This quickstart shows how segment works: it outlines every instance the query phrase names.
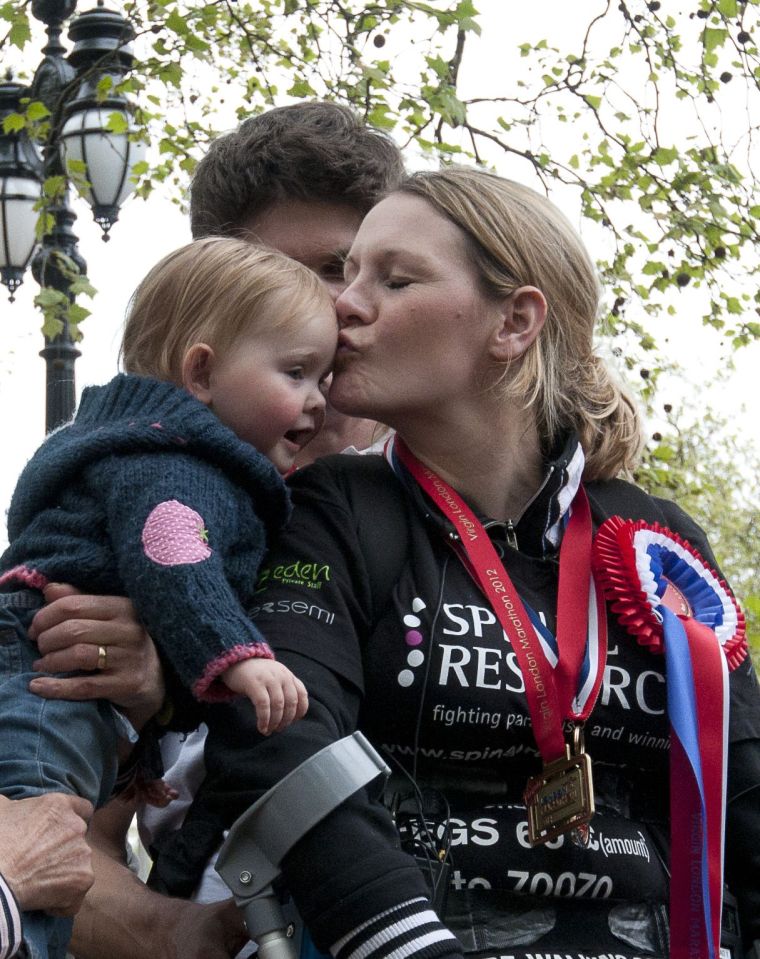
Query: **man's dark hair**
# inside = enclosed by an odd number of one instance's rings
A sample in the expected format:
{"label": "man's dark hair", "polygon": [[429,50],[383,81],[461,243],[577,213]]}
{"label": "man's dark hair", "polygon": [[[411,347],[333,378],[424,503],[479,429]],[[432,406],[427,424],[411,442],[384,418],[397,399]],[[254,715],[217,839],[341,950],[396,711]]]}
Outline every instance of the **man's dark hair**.
{"label": "man's dark hair", "polygon": [[238,235],[243,223],[276,202],[287,199],[344,203],[364,214],[387,192],[395,187],[404,175],[403,163],[399,149],[389,137],[367,126],[350,108],[330,102],[311,101],[272,109],[246,120],[234,131],[216,139],[196,169],[191,186],[190,201],[192,234],[196,238],[212,235]]}

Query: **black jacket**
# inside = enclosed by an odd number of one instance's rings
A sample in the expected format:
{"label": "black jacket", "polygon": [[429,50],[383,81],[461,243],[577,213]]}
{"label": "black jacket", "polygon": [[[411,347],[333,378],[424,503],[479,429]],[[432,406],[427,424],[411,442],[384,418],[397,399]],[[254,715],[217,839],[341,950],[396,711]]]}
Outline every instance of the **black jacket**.
{"label": "black jacket", "polygon": [[[256,735],[254,713],[244,703],[222,708],[231,714],[206,747],[207,778],[182,830],[168,837],[157,852],[154,884],[173,894],[189,894],[225,828],[264,791],[322,746],[360,727],[398,770],[397,782],[433,788],[449,802],[431,828],[433,838],[450,847],[454,895],[447,917],[468,951],[494,950],[522,957],[539,938],[543,950],[614,948],[621,957],[632,922],[645,904],[637,949],[655,955],[663,946],[668,884],[668,726],[665,710],[664,661],[639,646],[609,615],[609,652],[604,686],[586,729],[586,746],[593,758],[598,805],[589,849],[578,849],[562,838],[544,848],[528,849],[521,796],[527,777],[540,769],[519,670],[488,605],[446,543],[447,525],[413,486],[405,489],[381,457],[331,457],[293,477],[294,517],[264,566],[252,615],[277,654],[308,686],[311,707],[305,719],[268,740]],[[400,848],[397,829],[379,798],[362,793],[347,802],[296,845],[283,864],[286,881],[317,944],[324,949],[379,913],[427,893],[426,878],[415,861]],[[756,814],[760,771],[760,697],[752,666],[747,660],[730,675],[731,704],[727,879],[739,896],[747,941],[760,936],[760,817]],[[515,528],[519,549],[510,548],[504,523],[488,529],[520,594],[554,630],[558,561],[547,535],[574,480],[570,445],[551,466],[542,490]],[[587,484],[595,527],[612,514],[666,525],[694,545],[710,565],[715,563],[702,531],[674,504],[650,497],[626,482]],[[496,897],[496,912],[509,920],[488,944],[477,941],[475,910]],[[514,942],[514,929],[522,923],[526,939]]]}

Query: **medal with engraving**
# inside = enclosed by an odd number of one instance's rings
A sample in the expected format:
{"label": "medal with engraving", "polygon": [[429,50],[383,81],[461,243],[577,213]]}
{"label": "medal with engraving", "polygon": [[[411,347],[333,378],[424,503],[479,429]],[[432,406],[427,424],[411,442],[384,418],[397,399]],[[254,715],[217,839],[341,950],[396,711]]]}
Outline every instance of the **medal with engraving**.
{"label": "medal with engraving", "polygon": [[595,811],[591,759],[584,749],[581,726],[574,726],[573,748],[567,743],[565,756],[546,764],[540,774],[529,779],[524,795],[528,817],[528,835],[531,846],[548,842],[565,832],[570,832],[574,843],[583,846],[588,845],[589,833],[587,827]]}
{"label": "medal with engraving", "polygon": [[[523,603],[484,527],[460,496],[438,475],[420,462],[397,435],[386,444],[386,455],[392,466],[397,458],[457,531],[450,542],[463,564],[490,603],[517,658],[523,679],[534,734],[545,768],[528,782],[524,796],[529,818],[529,839],[532,844],[544,843],[566,831],[580,845],[588,841],[588,824],[594,812],[591,760],[583,747],[582,724],[592,711],[600,689],[606,661],[606,613],[603,595],[596,585],[591,569],[592,522],[585,490],[580,484],[571,505],[560,548],[556,640]],[[564,724],[568,719],[573,725],[572,743],[565,741]]]}

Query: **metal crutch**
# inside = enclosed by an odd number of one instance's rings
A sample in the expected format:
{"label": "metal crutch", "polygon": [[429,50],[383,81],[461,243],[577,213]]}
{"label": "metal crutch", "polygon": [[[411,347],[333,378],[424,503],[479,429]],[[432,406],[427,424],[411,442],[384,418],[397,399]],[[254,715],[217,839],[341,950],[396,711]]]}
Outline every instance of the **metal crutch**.
{"label": "metal crutch", "polygon": [[237,905],[241,908],[250,938],[257,943],[259,959],[297,959],[292,925],[286,921],[280,900],[271,885],[279,874],[282,859],[297,841],[326,816],[355,792],[381,774],[387,777],[390,771],[383,759],[359,731],[324,748],[293,770],[249,808],[232,826],[217,858],[215,869],[231,891]]}

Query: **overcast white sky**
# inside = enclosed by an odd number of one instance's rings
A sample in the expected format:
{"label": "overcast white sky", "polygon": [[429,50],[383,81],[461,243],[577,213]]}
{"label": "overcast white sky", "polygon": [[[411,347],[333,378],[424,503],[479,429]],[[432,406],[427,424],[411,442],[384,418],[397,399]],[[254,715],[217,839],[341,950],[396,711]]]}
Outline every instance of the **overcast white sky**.
{"label": "overcast white sky", "polygon": [[[80,239],[80,249],[88,263],[88,273],[99,292],[92,306],[93,314],[83,325],[82,357],[77,361],[77,388],[106,381],[116,372],[120,331],[127,302],[137,282],[161,256],[190,239],[186,218],[173,203],[154,194],[147,203],[132,199],[125,204],[108,244],[103,243],[86,204],[78,198],[74,201],[78,217],[75,229]],[[4,447],[0,464],[0,548],[6,544],[4,516],[19,471],[44,437],[45,366],[37,354],[43,345],[39,319],[32,304],[35,284],[29,273],[13,305],[7,303],[4,286],[0,288],[0,420]],[[736,371],[729,386],[706,392],[701,385],[730,355],[714,331],[701,329],[695,316],[696,300],[684,296],[681,316],[666,319],[673,354],[684,366],[683,376],[670,391],[706,400],[733,418],[747,437],[760,445],[760,393],[757,387],[757,372],[760,367],[760,343],[741,352],[736,358]],[[549,29],[562,37],[578,29],[577,6],[560,0],[543,0],[541,20],[517,4],[495,0],[475,2],[483,15],[483,41],[464,66],[471,72],[464,79],[482,90],[485,77],[489,94],[498,83],[510,84],[510,70],[519,68],[519,59],[509,68],[504,52],[527,40],[539,40]],[[579,226],[573,201],[554,196]],[[593,253],[594,238],[586,237]],[[512,169],[501,171],[515,176]]]}

